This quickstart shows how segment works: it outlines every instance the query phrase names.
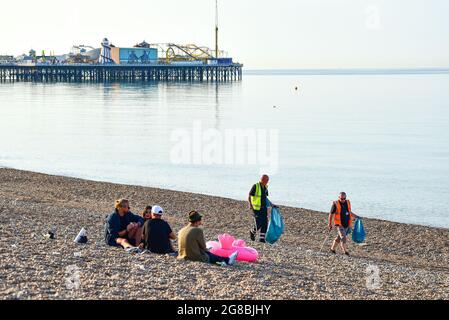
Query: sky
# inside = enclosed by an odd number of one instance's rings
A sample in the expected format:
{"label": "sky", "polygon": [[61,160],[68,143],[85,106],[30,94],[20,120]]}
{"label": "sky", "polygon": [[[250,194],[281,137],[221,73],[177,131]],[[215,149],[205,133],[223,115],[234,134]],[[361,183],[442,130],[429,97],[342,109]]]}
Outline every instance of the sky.
{"label": "sky", "polygon": [[[219,47],[248,69],[359,68],[438,67],[449,67],[449,1],[443,0],[219,0]],[[150,43],[193,43],[214,48],[215,0],[173,0],[169,1],[151,0],[93,0],[78,0],[74,1],[58,0],[23,0],[19,2],[9,1],[1,3],[2,17],[0,21],[0,54],[17,55],[28,52],[32,47],[39,53],[43,50],[59,54],[68,53],[73,44],[82,44],[98,47],[105,36],[116,46],[132,46],[144,40]]]}

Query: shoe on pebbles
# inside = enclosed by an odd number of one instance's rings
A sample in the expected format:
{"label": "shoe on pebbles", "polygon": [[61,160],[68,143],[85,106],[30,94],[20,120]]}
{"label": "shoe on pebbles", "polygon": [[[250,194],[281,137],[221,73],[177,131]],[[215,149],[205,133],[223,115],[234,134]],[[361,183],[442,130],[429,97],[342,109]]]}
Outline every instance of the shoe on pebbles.
{"label": "shoe on pebbles", "polygon": [[238,254],[238,251],[237,251],[232,254],[231,255],[229,258],[229,260],[227,264],[231,266],[235,264]]}
{"label": "shoe on pebbles", "polygon": [[139,254],[143,251],[140,248],[136,247],[130,247],[124,250],[127,252],[133,254],[133,253],[138,254]]}

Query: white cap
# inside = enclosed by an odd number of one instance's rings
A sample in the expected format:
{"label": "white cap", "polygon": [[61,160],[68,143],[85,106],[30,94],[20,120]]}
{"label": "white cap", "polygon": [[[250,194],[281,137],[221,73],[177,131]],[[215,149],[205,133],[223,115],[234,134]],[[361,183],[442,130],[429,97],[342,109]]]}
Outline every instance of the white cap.
{"label": "white cap", "polygon": [[151,213],[154,214],[161,215],[163,214],[163,210],[162,207],[161,207],[157,205],[156,205],[152,207]]}

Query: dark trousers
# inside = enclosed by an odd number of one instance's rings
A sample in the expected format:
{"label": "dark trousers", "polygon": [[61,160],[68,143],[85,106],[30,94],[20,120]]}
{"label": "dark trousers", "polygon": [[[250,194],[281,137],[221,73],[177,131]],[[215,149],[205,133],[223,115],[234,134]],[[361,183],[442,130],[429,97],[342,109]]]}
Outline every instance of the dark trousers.
{"label": "dark trousers", "polygon": [[254,219],[254,226],[251,232],[254,235],[256,235],[258,231],[260,232],[259,236],[259,240],[261,241],[265,241],[265,238],[268,226],[268,212],[266,207],[257,211],[253,209]]}
{"label": "dark trousers", "polygon": [[218,256],[210,252],[206,251],[206,255],[207,254],[209,259],[209,263],[214,264],[218,262],[218,263],[225,262],[227,265],[229,261],[229,258],[226,258]]}

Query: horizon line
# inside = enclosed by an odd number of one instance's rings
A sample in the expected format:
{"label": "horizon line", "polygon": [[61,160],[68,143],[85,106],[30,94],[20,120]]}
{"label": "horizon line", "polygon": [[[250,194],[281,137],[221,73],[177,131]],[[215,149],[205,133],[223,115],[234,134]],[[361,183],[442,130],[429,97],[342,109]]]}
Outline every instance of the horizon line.
{"label": "horizon line", "polygon": [[339,67],[335,68],[259,68],[243,69],[243,73],[248,75],[255,74],[269,73],[272,75],[308,75],[331,74],[444,74],[449,73],[449,67],[395,67],[387,68],[383,67],[379,68],[367,67]]}

